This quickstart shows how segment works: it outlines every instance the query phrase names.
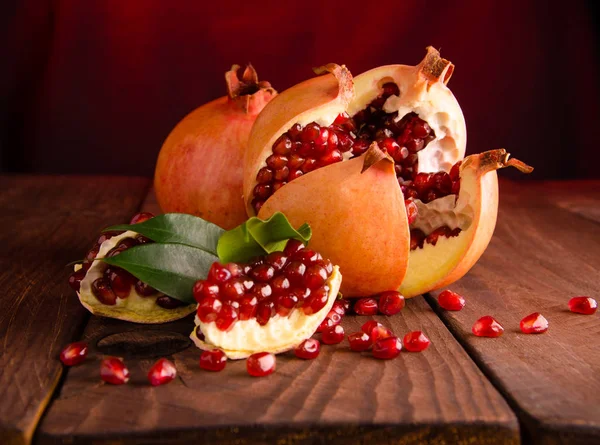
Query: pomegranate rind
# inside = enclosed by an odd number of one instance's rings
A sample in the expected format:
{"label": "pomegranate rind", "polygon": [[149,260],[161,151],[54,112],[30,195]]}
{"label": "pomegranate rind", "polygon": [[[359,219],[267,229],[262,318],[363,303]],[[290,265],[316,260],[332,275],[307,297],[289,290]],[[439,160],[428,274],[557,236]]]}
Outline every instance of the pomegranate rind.
{"label": "pomegranate rind", "polygon": [[[454,237],[440,237],[435,246],[427,243],[421,248],[411,251],[406,276],[399,290],[405,297],[409,298],[450,285],[465,275],[479,259],[487,247],[492,237],[497,219],[498,203],[498,182],[496,170],[513,165],[526,173],[533,169],[517,160],[509,160],[507,150],[499,149],[468,156],[462,163],[460,169],[460,191],[453,208],[448,210],[448,219],[456,224],[463,224],[461,233]],[[419,218],[425,213],[420,206],[436,205],[435,202],[426,205],[419,202],[419,216],[415,224],[419,224]],[[467,223],[455,214],[456,209],[469,216]]]}
{"label": "pomegranate rind", "polygon": [[283,212],[294,227],[307,222],[312,229],[311,247],[339,266],[345,277],[340,290],[345,297],[360,297],[398,288],[402,282],[407,269],[408,253],[410,249],[410,236],[403,196],[395,175],[393,162],[386,156],[361,173],[366,160],[370,159],[370,151],[377,148],[375,143],[368,151],[359,157],[318,169],[287,184],[268,199],[259,211],[259,218],[266,219],[278,211]]}
{"label": "pomegranate rind", "polygon": [[199,349],[204,350],[221,349],[226,355],[228,359],[244,359],[257,352],[267,352],[278,354],[292,349],[314,334],[331,309],[338,295],[342,278],[339,267],[335,266],[331,275],[326,283],[330,288],[326,305],[319,312],[307,316],[300,307],[294,310],[287,316],[283,317],[277,314],[271,318],[267,324],[262,327],[255,319],[245,320],[238,320],[229,331],[221,331],[216,327],[215,322],[207,323],[202,323],[196,315],[194,325],[199,326],[205,337],[205,341],[198,339],[195,328],[190,335],[190,338]]}
{"label": "pomegranate rind", "polygon": [[[178,320],[187,316],[195,311],[196,303],[172,309],[165,309],[156,304],[156,299],[164,294],[159,293],[155,296],[145,297],[138,295],[133,286],[129,297],[122,299],[117,297],[115,305],[106,305],[100,302],[93,294],[91,288],[93,281],[102,276],[105,269],[110,266],[100,260],[123,239],[137,237],[137,232],[128,231],[120,235],[112,237],[101,244],[97,257],[81,282],[80,291],[76,293],[82,305],[93,314],[99,316],[144,324],[160,324]],[[75,270],[79,269],[81,265],[76,265]]]}
{"label": "pomegranate rind", "polygon": [[250,134],[248,145],[244,158],[244,181],[243,186],[246,209],[249,216],[254,216],[255,212],[251,204],[253,190],[256,184],[256,175],[260,168],[266,166],[266,158],[271,154],[272,146],[278,137],[285,132],[296,123],[304,125],[314,121],[324,126],[330,126],[337,116],[345,111],[354,94],[354,89],[352,76],[346,67],[333,64],[329,64],[316,70],[318,73],[325,72],[328,73],[302,82],[282,92],[265,107],[256,120]]}

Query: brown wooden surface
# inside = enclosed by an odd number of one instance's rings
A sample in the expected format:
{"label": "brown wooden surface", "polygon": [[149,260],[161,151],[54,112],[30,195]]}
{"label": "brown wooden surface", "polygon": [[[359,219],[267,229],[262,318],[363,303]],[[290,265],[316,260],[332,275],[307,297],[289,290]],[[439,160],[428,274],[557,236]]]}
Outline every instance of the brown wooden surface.
{"label": "brown wooden surface", "polygon": [[[567,302],[574,295],[588,295],[600,300],[600,217],[600,181],[583,183],[533,183],[526,187],[519,184],[502,183],[498,224],[492,242],[479,262],[468,275],[450,287],[467,298],[467,306],[460,312],[438,312],[442,318],[465,346],[471,355],[505,396],[520,417],[526,438],[535,443],[551,444],[558,443],[588,444],[600,443],[600,313],[590,316],[569,313]],[[478,317],[490,314],[505,327],[505,334],[497,339],[477,338],[471,334],[471,326]],[[519,320],[532,312],[541,312],[549,321],[549,331],[540,335],[523,335],[519,329]],[[436,291],[427,299],[435,306]]]}
{"label": "brown wooden surface", "polygon": [[78,338],[89,316],[66,283],[69,271],[65,264],[83,256],[91,244],[96,233],[105,225],[128,217],[139,205],[147,190],[149,181],[145,179],[5,176],[0,178],[0,315],[0,444],[24,444],[30,441],[36,425],[62,374],[62,367],[57,358],[60,350],[65,344]]}

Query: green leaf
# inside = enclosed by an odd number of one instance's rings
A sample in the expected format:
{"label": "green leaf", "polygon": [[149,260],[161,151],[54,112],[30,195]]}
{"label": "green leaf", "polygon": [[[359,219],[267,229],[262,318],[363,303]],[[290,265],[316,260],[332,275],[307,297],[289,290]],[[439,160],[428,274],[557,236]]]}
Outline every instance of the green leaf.
{"label": "green leaf", "polygon": [[180,244],[167,244],[151,243],[130,248],[115,256],[102,259],[108,264],[123,268],[140,280],[166,295],[187,303],[194,303],[192,288],[197,279],[205,279],[212,264],[219,259],[204,250]]}
{"label": "green leaf", "polygon": [[283,213],[277,212],[272,217],[265,221],[252,217],[239,226],[222,234],[218,242],[217,249],[218,256],[222,263],[235,262],[247,262],[252,258],[263,254],[282,250],[289,239],[296,239],[306,243],[310,240],[312,233],[308,223],[295,230]]}
{"label": "green leaf", "polygon": [[160,243],[176,243],[198,248],[215,255],[217,254],[217,245],[219,237],[224,233],[223,229],[214,224],[192,215],[177,213],[169,213],[160,215],[138,224],[125,224],[108,227],[103,231],[124,230],[131,230],[141,234],[154,241]]}

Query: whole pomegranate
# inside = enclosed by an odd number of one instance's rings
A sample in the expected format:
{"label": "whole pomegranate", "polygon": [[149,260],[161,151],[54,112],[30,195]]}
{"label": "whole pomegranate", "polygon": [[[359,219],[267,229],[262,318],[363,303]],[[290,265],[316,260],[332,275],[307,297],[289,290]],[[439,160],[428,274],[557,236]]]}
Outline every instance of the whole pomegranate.
{"label": "whole pomegranate", "polygon": [[239,65],[235,65],[225,75],[228,95],[201,106],[186,116],[171,132],[165,141],[159,154],[155,174],[154,185],[159,205],[164,212],[179,212],[197,215],[226,229],[232,229],[246,220],[246,214],[242,194],[242,164],[251,128],[257,116],[268,102],[278,94],[267,81],[259,82],[255,69],[248,64],[240,80],[238,76]]}

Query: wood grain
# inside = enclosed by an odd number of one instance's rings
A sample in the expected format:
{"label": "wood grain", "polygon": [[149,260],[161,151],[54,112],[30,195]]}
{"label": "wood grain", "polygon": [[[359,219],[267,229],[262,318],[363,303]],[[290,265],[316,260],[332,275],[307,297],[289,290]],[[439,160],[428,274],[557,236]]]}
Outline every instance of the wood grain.
{"label": "wood grain", "polygon": [[[40,425],[38,444],[106,444],[203,443],[235,444],[258,443],[288,443],[299,444],[335,442],[339,444],[392,443],[396,444],[443,443],[519,443],[519,432],[516,419],[505,402],[473,363],[422,298],[409,301],[401,315],[382,320],[400,335],[410,330],[422,329],[432,340],[432,346],[423,353],[404,353],[393,361],[378,361],[368,355],[351,352],[346,341],[336,346],[323,346],[318,360],[303,361],[288,353],[277,357],[277,372],[266,378],[253,378],[247,375],[244,361],[230,362],[222,373],[207,373],[198,367],[199,350],[192,346],[177,353],[193,326],[192,318],[161,326],[140,326],[92,317],[83,337],[93,346],[96,357],[71,370],[59,395]],[[132,379],[128,385],[117,387],[101,384],[99,378],[99,359],[106,351],[107,343],[113,346],[109,353],[124,357],[131,370]],[[152,388],[146,382],[146,374],[153,361],[162,356],[172,357],[178,369],[179,379],[164,387]],[[369,318],[348,316],[343,323],[348,333],[356,331]],[[155,351],[147,347],[146,336],[168,338]]]}
{"label": "wood grain", "polygon": [[58,359],[59,352],[63,346],[79,337],[88,316],[67,284],[70,271],[66,264],[84,256],[95,235],[103,226],[126,219],[138,208],[148,186],[148,181],[143,179],[119,179],[109,178],[0,176],[0,244],[2,252],[0,259],[0,404],[0,444],[26,444],[30,442],[35,426],[62,374],[62,367]]}
{"label": "wood grain", "polygon": [[[600,313],[591,316],[577,315],[568,311],[567,301],[574,295],[588,295],[600,300],[599,282],[600,274],[600,228],[594,215],[600,214],[600,195],[593,196],[589,190],[599,190],[600,181],[571,188],[556,183],[544,188],[541,184],[519,185],[502,182],[499,218],[494,238],[482,258],[469,274],[450,288],[466,296],[467,306],[460,312],[438,311],[440,315],[519,415],[526,438],[534,443],[553,444],[600,444]],[[499,339],[477,338],[470,333],[473,321],[484,315],[492,315],[505,327],[505,334]],[[520,319],[533,312],[541,312],[549,321],[549,331],[540,335],[524,335],[519,330]],[[435,293],[426,298],[437,308]],[[575,193],[580,189],[581,195],[567,196],[569,190]]]}

